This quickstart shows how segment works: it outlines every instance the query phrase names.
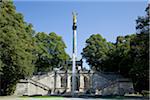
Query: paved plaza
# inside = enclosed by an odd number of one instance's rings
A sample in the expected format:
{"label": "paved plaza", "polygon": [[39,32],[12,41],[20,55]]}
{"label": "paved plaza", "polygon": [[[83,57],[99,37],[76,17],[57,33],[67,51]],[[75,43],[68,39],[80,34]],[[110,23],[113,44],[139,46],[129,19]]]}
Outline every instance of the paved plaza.
{"label": "paved plaza", "polygon": [[148,97],[147,99],[145,98],[132,98],[134,97],[130,98],[124,98],[126,99],[120,98],[73,98],[59,97],[38,97],[40,98],[36,97],[24,97],[10,96],[2,96],[1,95],[0,100],[130,100],[128,99],[133,100],[148,100]]}

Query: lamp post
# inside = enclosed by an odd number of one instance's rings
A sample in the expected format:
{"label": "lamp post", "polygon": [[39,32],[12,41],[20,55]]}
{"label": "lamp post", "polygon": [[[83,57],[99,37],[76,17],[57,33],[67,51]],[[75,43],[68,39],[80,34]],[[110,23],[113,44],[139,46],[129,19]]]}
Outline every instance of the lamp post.
{"label": "lamp post", "polygon": [[73,47],[72,60],[72,96],[75,96],[76,84],[75,85],[76,81],[76,77],[75,79],[76,75],[76,57],[77,51],[76,47],[77,47],[76,35],[77,35],[76,31],[77,27],[76,23],[77,21],[76,17],[77,13],[73,12],[72,15],[73,13],[73,27],[72,25],[73,33]]}

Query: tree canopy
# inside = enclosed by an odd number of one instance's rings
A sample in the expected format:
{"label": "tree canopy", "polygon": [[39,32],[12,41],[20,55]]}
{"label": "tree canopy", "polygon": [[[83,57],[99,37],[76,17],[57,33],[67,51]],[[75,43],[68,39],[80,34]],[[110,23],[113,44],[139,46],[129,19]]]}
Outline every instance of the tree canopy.
{"label": "tree canopy", "polygon": [[83,58],[86,58],[86,60],[91,67],[97,70],[100,70],[102,68],[101,63],[106,59],[108,51],[109,51],[110,47],[111,47],[109,43],[107,43],[105,39],[99,34],[94,34],[96,35],[91,35],[90,38],[86,40],[86,46],[87,47],[83,48],[83,50],[82,54]]}
{"label": "tree canopy", "polygon": [[149,26],[149,18],[150,20],[149,10],[150,4],[149,4],[145,11],[146,11],[146,15],[144,16],[140,16],[136,21],[136,28],[137,32],[135,38],[132,39],[131,44],[131,49],[130,53],[133,58],[133,67],[130,71],[129,73],[132,78],[134,82],[135,89],[138,91],[144,90],[148,90],[149,88],[149,29],[150,31]]}
{"label": "tree canopy", "polygon": [[62,37],[57,35],[57,34],[53,32],[49,34],[43,33],[44,32],[40,32],[36,34],[35,37],[36,50],[35,55],[36,53],[37,60],[35,64],[36,70],[37,68],[36,72],[40,71],[44,71],[45,72],[50,71],[54,68],[58,67],[62,67],[64,63],[64,61],[68,60],[69,58],[69,56],[65,51],[66,46],[62,39]]}
{"label": "tree canopy", "polygon": [[12,94],[15,88],[15,85],[18,80],[22,78],[25,78],[25,76],[28,76],[32,74],[34,66],[34,64],[32,63],[34,59],[34,54],[33,56],[32,51],[34,47],[33,42],[32,35],[34,32],[32,29],[32,25],[25,22],[24,23],[23,15],[19,13],[16,12],[15,7],[12,2],[4,1],[3,1],[0,6],[1,10],[0,11],[0,63],[1,81],[1,95],[5,95]]}

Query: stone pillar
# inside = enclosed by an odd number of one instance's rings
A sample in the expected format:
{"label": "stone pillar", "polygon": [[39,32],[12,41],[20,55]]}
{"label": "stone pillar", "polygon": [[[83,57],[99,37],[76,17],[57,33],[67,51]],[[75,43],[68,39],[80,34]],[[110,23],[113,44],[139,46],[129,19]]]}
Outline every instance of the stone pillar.
{"label": "stone pillar", "polygon": [[29,95],[29,82],[27,78],[27,95]]}
{"label": "stone pillar", "polygon": [[57,79],[56,84],[56,88],[61,88],[61,77],[58,73],[57,76],[56,81]]}
{"label": "stone pillar", "polygon": [[68,74],[67,83],[67,92],[71,92],[71,75]]}
{"label": "stone pillar", "polygon": [[90,80],[89,85],[90,83],[90,88],[93,88],[93,73],[90,73],[89,78],[89,82]]}
{"label": "stone pillar", "polygon": [[79,92],[84,92],[84,78],[83,74],[80,74],[80,83]]}
{"label": "stone pillar", "polygon": [[57,73],[58,72],[54,71],[54,86],[53,93],[57,92],[56,91],[56,83]]}

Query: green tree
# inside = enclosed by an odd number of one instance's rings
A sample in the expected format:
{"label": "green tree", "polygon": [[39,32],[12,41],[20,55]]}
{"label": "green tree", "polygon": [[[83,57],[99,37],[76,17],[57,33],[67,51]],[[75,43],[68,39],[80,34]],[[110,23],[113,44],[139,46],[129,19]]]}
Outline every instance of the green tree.
{"label": "green tree", "polygon": [[109,50],[111,47],[110,43],[106,42],[106,40],[99,34],[94,34],[96,35],[91,35],[90,38],[89,37],[86,41],[86,47],[84,48],[83,49],[82,55],[84,59],[85,58],[89,65],[96,70],[103,70],[102,66],[102,62],[107,58],[107,54]]}
{"label": "green tree", "polygon": [[134,57],[133,59],[134,63],[133,61],[133,67],[130,71],[130,73],[129,73],[132,78],[134,82],[134,84],[136,91],[142,92],[140,91],[144,90],[148,90],[149,88],[149,21],[150,17],[149,12],[150,3],[146,9],[146,13],[147,12],[146,16],[138,17],[138,19],[136,21],[137,26],[136,24],[137,33],[135,37],[135,38],[132,39],[131,44],[131,52],[130,52],[132,57]]}
{"label": "green tree", "polygon": [[57,35],[57,34],[53,32],[49,34],[43,33],[44,32],[36,34],[35,38],[36,48],[37,48],[36,51],[37,60],[35,66],[36,64],[36,71],[34,72],[45,72],[50,71],[54,68],[63,66],[64,62],[69,59],[69,56],[65,51],[66,46],[62,39],[62,37]]}
{"label": "green tree", "polygon": [[103,60],[103,66],[105,70],[103,71],[107,71],[120,72],[122,75],[127,76],[128,76],[128,73],[130,69],[132,61],[130,54],[129,56],[130,47],[130,43],[131,39],[136,35],[132,34],[134,35],[119,36],[117,37],[116,42],[117,43],[113,44],[113,48],[112,49],[108,51],[107,58],[104,62]]}
{"label": "green tree", "polygon": [[15,7],[12,2],[5,0],[7,1],[2,1],[1,5],[0,6],[0,74],[1,76],[0,81],[1,85],[1,89],[0,91],[1,95],[8,95],[13,94],[16,84],[21,78],[25,78],[27,76],[31,75],[33,71],[34,66],[33,63],[34,57],[32,53],[34,46],[32,35],[34,32],[32,29],[32,25],[25,22],[24,21],[22,14],[16,12]]}

